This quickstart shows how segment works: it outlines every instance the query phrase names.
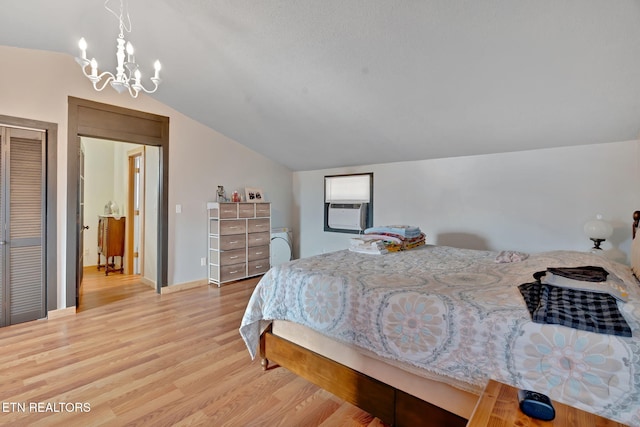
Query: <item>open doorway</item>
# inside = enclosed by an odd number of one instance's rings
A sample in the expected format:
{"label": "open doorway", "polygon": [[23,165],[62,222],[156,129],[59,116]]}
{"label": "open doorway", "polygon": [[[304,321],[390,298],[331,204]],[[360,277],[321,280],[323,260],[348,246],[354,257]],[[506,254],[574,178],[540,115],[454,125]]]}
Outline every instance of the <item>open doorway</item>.
{"label": "open doorway", "polygon": [[67,186],[67,258],[66,305],[78,307],[82,273],[78,272],[84,267],[79,264],[83,244],[79,242],[83,226],[80,206],[79,187],[81,167],[80,159],[81,137],[86,137],[138,144],[146,146],[157,147],[157,162],[158,166],[157,181],[157,199],[151,211],[155,216],[156,224],[156,233],[148,233],[156,237],[155,245],[147,248],[147,254],[155,252],[154,257],[155,263],[154,280],[156,292],[160,293],[160,289],[167,285],[168,237],[168,182],[169,122],[168,117],[123,108],[72,97],[69,98]]}
{"label": "open doorway", "polygon": [[[82,223],[79,247],[83,268],[78,279],[82,277],[78,310],[82,311],[118,300],[133,296],[141,290],[148,291],[156,287],[154,277],[156,269],[154,256],[144,257],[145,247],[153,248],[157,247],[157,216],[153,209],[148,216],[145,206],[156,206],[158,199],[159,148],[155,147],[101,139],[81,137],[81,170],[79,195]],[[146,287],[131,286],[137,283],[145,283]]]}

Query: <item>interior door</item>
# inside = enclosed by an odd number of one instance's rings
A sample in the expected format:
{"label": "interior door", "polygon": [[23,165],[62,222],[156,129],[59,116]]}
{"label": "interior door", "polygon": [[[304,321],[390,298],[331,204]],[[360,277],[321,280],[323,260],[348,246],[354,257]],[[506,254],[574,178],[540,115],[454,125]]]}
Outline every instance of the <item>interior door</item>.
{"label": "interior door", "polygon": [[84,225],[84,205],[85,173],[85,152],[84,145],[80,140],[79,161],[78,201],[78,210],[77,215],[78,219],[77,223],[78,229],[78,240],[77,244],[78,252],[77,276],[76,291],[76,307],[79,307],[82,288],[84,260],[84,231],[90,227]]}
{"label": "interior door", "polygon": [[38,319],[46,316],[45,268],[45,254],[46,242],[45,217],[46,137],[45,132],[32,130],[4,127],[0,127],[1,154],[0,179],[1,194],[0,199],[0,256],[0,278],[2,305],[0,320],[2,326]]}
{"label": "interior door", "polygon": [[126,265],[128,274],[144,274],[144,227],[145,171],[145,146],[128,151],[128,175],[129,179],[128,188],[127,216],[128,220],[127,231],[127,261]]}

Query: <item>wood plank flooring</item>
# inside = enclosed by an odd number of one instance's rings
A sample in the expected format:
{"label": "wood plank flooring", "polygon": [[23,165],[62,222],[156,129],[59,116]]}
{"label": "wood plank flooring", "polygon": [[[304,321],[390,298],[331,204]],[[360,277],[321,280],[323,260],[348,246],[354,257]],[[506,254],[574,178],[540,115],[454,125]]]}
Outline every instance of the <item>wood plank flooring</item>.
{"label": "wood plank flooring", "polygon": [[74,315],[47,320],[41,320],[0,328],[0,425],[60,426],[345,426],[382,426],[380,421],[282,368],[262,372],[259,360],[252,361],[238,332],[242,314],[258,279],[252,279],[225,285],[221,288],[206,286],[160,296],[133,276],[98,273],[94,269],[86,269],[83,296],[78,312]]}

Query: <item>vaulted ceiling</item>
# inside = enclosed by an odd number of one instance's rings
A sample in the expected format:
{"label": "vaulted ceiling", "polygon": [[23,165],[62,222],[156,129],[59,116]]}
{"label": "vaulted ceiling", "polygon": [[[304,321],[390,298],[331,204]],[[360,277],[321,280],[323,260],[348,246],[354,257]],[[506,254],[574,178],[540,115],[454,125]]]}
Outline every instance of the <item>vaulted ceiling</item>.
{"label": "vaulted ceiling", "polygon": [[[128,0],[133,31],[125,36],[136,46],[136,59],[149,77],[154,59],[161,59],[163,84],[153,97],[254,150],[297,170],[490,153],[637,139],[640,126],[640,0],[173,0]],[[98,58],[101,68],[115,69],[116,18],[104,9],[102,0],[12,0],[1,2],[0,45],[64,52],[77,57],[77,40],[83,35],[89,44],[88,55]],[[119,0],[107,1],[112,8],[119,9]]]}

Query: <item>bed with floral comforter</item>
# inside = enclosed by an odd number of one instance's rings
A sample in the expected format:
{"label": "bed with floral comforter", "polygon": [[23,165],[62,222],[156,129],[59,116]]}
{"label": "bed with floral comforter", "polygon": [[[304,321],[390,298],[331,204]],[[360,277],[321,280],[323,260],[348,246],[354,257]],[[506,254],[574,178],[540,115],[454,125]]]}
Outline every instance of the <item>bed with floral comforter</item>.
{"label": "bed with floral comforter", "polygon": [[[479,394],[489,378],[548,394],[552,399],[635,426],[640,426],[640,295],[637,281],[629,267],[589,253],[558,251],[533,254],[523,262],[495,263],[497,252],[469,250],[438,246],[426,246],[419,249],[382,255],[359,254],[345,250],[297,260],[271,269],[259,282],[248,304],[240,329],[251,356],[255,358],[261,332],[270,320],[287,320],[307,326],[333,339],[358,347],[382,360],[430,378],[444,379],[456,387]],[[563,326],[533,323],[517,285],[532,281],[533,274],[551,267],[574,267],[597,264],[622,280],[629,294],[628,301],[617,304],[632,331],[632,338],[581,331]]]}

